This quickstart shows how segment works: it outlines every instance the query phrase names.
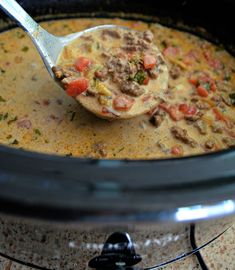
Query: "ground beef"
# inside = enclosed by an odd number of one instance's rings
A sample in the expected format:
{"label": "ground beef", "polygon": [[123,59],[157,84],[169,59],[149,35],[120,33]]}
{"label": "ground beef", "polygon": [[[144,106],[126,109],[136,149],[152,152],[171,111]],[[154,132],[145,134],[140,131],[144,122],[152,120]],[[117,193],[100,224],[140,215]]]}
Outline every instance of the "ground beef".
{"label": "ground beef", "polygon": [[143,88],[137,83],[134,81],[128,81],[128,78],[133,78],[137,72],[137,65],[133,63],[131,63],[126,59],[114,57],[112,57],[107,61],[106,65],[107,71],[109,75],[111,75],[113,82],[118,83],[122,92],[127,94],[131,96],[135,96],[136,97],[142,95],[144,92]]}
{"label": "ground beef", "polygon": [[131,72],[130,67],[130,65],[127,59],[124,59],[116,57],[111,57],[106,63],[107,71],[110,73],[126,73]]}
{"label": "ground beef", "polygon": [[52,67],[52,70],[56,78],[59,79],[63,78],[64,74],[63,72],[63,68],[60,66],[56,66]]}
{"label": "ground beef", "polygon": [[159,127],[162,123],[163,122],[166,115],[167,114],[163,111],[159,109],[152,115],[152,116],[149,121],[156,127]]}
{"label": "ground beef", "polygon": [[144,89],[137,83],[134,81],[123,81],[122,85],[121,86],[121,90],[122,92],[131,96],[137,97],[143,94],[144,93]]}
{"label": "ground beef", "polygon": [[27,119],[20,119],[22,120],[18,120],[17,123],[17,127],[23,128],[30,129],[32,125],[31,121]]}
{"label": "ground beef", "polygon": [[61,80],[61,82],[63,85],[67,85],[73,81],[77,79],[77,77],[70,76],[72,77],[65,77],[65,78]]}
{"label": "ground beef", "polygon": [[136,33],[129,32],[124,35],[124,40],[126,44],[122,47],[122,49],[128,52],[131,52],[142,51],[150,49],[152,41],[153,41],[153,35],[151,31],[146,31],[142,34],[137,35]]}
{"label": "ground beef", "polygon": [[153,42],[154,37],[153,33],[149,30],[148,30],[144,32],[143,35],[143,39],[148,42],[150,43]]}
{"label": "ground beef", "polygon": [[202,101],[197,101],[196,103],[196,107],[200,110],[208,110],[210,107],[208,104]]}
{"label": "ground beef", "polygon": [[174,126],[171,128],[171,132],[175,138],[186,144],[190,145],[193,149],[194,148],[197,146],[197,142],[193,139],[190,137],[189,136],[186,129],[183,129],[179,127],[175,126]]}
{"label": "ground beef", "polygon": [[217,87],[219,92],[223,92],[227,93],[231,92],[231,86],[227,83],[229,82],[224,81],[220,81],[218,82],[217,83]]}
{"label": "ground beef", "polygon": [[207,134],[207,126],[205,122],[201,120],[197,121],[194,125],[198,130],[200,134],[205,135]]}
{"label": "ground beef", "polygon": [[221,125],[220,125],[216,123],[211,127],[212,131],[212,132],[216,133],[221,134],[223,133],[223,129],[222,129]]}
{"label": "ground beef", "polygon": [[104,36],[108,35],[106,36],[109,36],[113,38],[120,39],[121,37],[120,33],[118,31],[109,29],[106,29],[102,31],[102,35]]}
{"label": "ground beef", "polygon": [[132,52],[136,52],[141,48],[137,45],[126,45],[121,47],[124,51],[132,53]]}
{"label": "ground beef", "polygon": [[196,113],[198,114],[192,115],[185,115],[184,117],[187,121],[194,122],[198,121],[203,115],[203,113],[201,112]]}
{"label": "ground beef", "polygon": [[232,104],[233,106],[232,101],[229,97],[230,96],[225,95],[221,95],[221,97],[224,103],[228,106],[232,106]]}
{"label": "ground beef", "polygon": [[110,59],[111,57],[111,55],[107,52],[103,52],[102,51],[101,56],[107,59]]}
{"label": "ground beef", "polygon": [[165,63],[163,57],[160,55],[158,55],[156,59],[157,59],[157,65],[161,65]]}
{"label": "ground beef", "polygon": [[230,137],[224,137],[223,139],[222,137],[222,141],[227,147],[231,148],[234,148],[235,146],[235,139],[233,139]]}
{"label": "ground beef", "polygon": [[174,79],[174,80],[179,78],[181,74],[181,68],[177,65],[173,65],[170,70],[169,73],[172,79]]}
{"label": "ground beef", "polygon": [[221,101],[222,103],[222,98],[220,96],[216,95],[212,97],[211,96],[211,100],[217,103],[218,105]]}
{"label": "ground beef", "polygon": [[89,87],[86,92],[87,95],[92,96],[96,96],[97,95],[97,91],[94,89],[90,87]]}
{"label": "ground beef", "polygon": [[94,74],[96,78],[97,78],[101,81],[104,81],[108,79],[108,73],[107,69],[104,68],[104,69],[96,71]]}
{"label": "ground beef", "polygon": [[102,142],[97,142],[99,143],[95,143],[93,146],[94,152],[100,156],[102,157],[106,157],[107,155],[107,149],[106,151],[107,146],[106,144]]}
{"label": "ground beef", "polygon": [[207,140],[205,143],[205,148],[208,149],[213,149],[215,147],[215,143],[211,140]]}
{"label": "ground beef", "polygon": [[148,71],[148,75],[149,75],[151,79],[157,79],[157,78],[159,74],[158,70],[155,68],[153,69],[149,69]]}
{"label": "ground beef", "polygon": [[62,67],[58,65],[59,66],[56,66],[52,67],[52,70],[54,74],[57,79],[62,80],[64,78],[68,78],[74,76],[76,76],[78,73],[73,66],[69,67]]}

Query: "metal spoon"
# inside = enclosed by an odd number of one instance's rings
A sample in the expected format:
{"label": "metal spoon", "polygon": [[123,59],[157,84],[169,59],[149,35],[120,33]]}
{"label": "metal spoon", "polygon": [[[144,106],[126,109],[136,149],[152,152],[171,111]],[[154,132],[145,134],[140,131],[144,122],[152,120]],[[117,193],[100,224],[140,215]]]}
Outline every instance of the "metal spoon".
{"label": "metal spoon", "polygon": [[102,25],[87,29],[83,31],[71,34],[63,37],[55,36],[49,33],[44,29],[35,21],[29,15],[15,0],[0,0],[0,8],[9,15],[12,19],[16,21],[19,26],[25,30],[32,40],[38,51],[50,75],[54,78],[54,74],[52,71],[52,67],[56,65],[57,60],[63,48],[68,44],[79,37],[86,33],[94,32],[99,29],[116,28],[119,26],[113,25]]}

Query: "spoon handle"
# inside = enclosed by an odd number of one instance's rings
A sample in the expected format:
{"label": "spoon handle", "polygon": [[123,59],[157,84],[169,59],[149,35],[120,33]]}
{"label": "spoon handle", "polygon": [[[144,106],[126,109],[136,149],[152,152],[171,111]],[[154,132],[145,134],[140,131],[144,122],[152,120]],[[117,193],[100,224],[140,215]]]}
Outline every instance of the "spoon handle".
{"label": "spoon handle", "polygon": [[20,27],[21,27],[27,32],[30,34],[34,34],[33,33],[39,26],[29,15],[16,1],[12,0],[1,0],[0,3],[0,7],[13,19],[18,23]]}
{"label": "spoon handle", "polygon": [[63,47],[59,37],[57,37],[49,33],[45,30],[35,21],[29,15],[15,0],[0,0],[0,8],[14,20],[18,23],[18,25],[24,29],[28,34],[37,48],[50,74],[53,76],[53,73],[51,69],[56,63],[57,58],[59,53]]}

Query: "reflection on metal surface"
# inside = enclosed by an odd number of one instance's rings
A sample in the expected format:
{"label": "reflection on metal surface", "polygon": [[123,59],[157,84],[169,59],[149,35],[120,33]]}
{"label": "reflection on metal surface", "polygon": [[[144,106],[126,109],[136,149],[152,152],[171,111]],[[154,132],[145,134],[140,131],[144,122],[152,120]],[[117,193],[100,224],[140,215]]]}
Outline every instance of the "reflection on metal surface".
{"label": "reflection on metal surface", "polygon": [[197,206],[179,208],[176,212],[175,215],[175,220],[180,222],[185,221],[191,221],[203,219],[210,218],[220,217],[226,215],[231,214],[235,212],[235,202],[231,200],[227,200],[220,203],[209,206],[195,205]]}

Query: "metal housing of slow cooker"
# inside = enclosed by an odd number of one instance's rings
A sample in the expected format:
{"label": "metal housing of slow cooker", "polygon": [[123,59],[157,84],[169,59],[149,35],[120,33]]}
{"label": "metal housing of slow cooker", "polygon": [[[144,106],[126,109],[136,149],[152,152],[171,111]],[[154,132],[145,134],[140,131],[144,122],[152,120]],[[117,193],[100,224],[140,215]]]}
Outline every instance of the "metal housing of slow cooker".
{"label": "metal housing of slow cooker", "polygon": [[[180,220],[177,214],[178,208],[200,205],[209,211],[211,217],[235,212],[234,202],[235,196],[235,150],[232,149],[215,153],[177,159],[133,161],[129,160],[96,160],[57,156],[42,154],[0,146],[0,212],[35,217],[64,220],[94,221],[163,220]],[[120,16],[126,18],[139,18],[149,21],[158,22],[181,29],[193,32],[218,43],[222,43],[230,52],[234,54],[234,37],[233,12],[235,5],[234,1],[224,0],[211,3],[199,0],[160,1],[82,1],[74,0],[28,1],[26,0],[19,3],[32,15],[42,19],[46,14],[48,19],[82,16],[83,17],[96,16],[105,17]],[[12,27],[5,15],[0,13],[2,30]],[[191,215],[186,220],[197,219]]]}

